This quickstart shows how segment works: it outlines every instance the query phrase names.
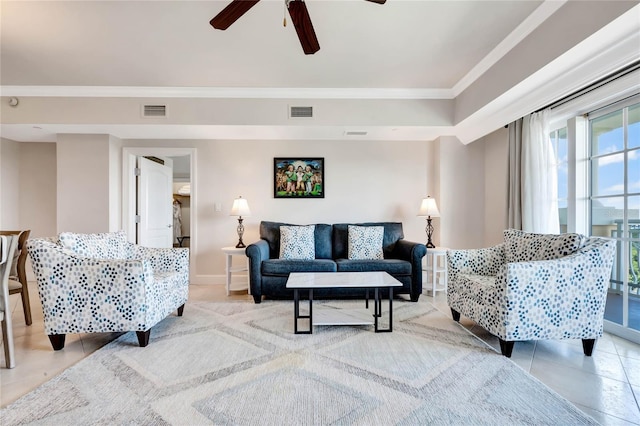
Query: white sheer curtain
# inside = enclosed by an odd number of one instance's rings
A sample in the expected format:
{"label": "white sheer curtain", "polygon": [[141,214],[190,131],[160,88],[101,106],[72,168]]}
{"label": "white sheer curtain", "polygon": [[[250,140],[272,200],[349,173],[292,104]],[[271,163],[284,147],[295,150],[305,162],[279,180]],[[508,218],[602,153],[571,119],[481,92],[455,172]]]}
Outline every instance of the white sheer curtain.
{"label": "white sheer curtain", "polygon": [[550,109],[531,114],[523,119],[522,129],[521,166],[521,176],[522,230],[531,232],[544,233],[559,233],[559,223],[557,197],[557,163],[549,135],[550,131],[549,122]]}

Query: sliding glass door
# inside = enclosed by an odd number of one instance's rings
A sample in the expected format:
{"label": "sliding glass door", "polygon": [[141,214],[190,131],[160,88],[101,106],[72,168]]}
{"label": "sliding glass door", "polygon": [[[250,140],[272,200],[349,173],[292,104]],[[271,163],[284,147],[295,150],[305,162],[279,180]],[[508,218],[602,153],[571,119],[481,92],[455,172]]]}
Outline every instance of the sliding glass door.
{"label": "sliding glass door", "polygon": [[617,240],[617,249],[615,263],[610,283],[605,314],[605,319],[618,326],[630,330],[640,331],[640,104],[636,98],[596,112],[589,115],[589,123],[591,191],[591,235],[608,237]]}

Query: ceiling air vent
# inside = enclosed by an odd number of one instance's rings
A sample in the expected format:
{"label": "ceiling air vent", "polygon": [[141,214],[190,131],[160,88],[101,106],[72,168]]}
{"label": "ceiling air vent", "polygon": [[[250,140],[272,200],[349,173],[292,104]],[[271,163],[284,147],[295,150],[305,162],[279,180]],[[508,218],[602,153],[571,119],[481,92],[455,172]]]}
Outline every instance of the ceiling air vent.
{"label": "ceiling air vent", "polygon": [[144,105],[143,108],[143,116],[146,117],[166,117],[166,105]]}
{"label": "ceiling air vent", "polygon": [[347,136],[365,136],[369,133],[366,131],[346,131],[345,134]]}
{"label": "ceiling air vent", "polygon": [[313,107],[311,106],[292,106],[290,107],[289,116],[291,118],[312,118],[313,116]]}

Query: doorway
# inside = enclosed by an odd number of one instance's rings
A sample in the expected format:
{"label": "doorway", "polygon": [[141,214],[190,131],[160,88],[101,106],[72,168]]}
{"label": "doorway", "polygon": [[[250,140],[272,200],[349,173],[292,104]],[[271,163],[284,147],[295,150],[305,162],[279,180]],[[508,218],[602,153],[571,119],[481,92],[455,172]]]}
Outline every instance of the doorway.
{"label": "doorway", "polygon": [[173,247],[191,247],[191,184],[190,161],[190,156],[179,156],[177,157],[170,157],[173,165],[173,174],[172,178],[173,184]]}
{"label": "doorway", "polygon": [[[122,180],[123,184],[122,219],[123,228],[130,242],[136,242],[136,184],[135,173],[137,156],[150,156],[170,158],[178,157],[182,159],[181,173],[186,174],[184,168],[188,169],[189,183],[189,210],[181,210],[183,223],[188,220],[189,232],[188,248],[190,246],[190,282],[194,282],[196,268],[197,250],[197,222],[196,213],[197,209],[196,148],[164,148],[142,147],[124,147],[123,154]],[[182,246],[187,247],[185,240]]]}

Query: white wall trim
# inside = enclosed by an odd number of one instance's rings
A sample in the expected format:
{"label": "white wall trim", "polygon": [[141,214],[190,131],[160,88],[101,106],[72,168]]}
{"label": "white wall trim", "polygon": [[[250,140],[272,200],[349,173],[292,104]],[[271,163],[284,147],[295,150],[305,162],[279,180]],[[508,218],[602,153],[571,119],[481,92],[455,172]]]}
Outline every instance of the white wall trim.
{"label": "white wall trim", "polygon": [[452,90],[454,97],[459,95],[518,44],[566,3],[567,0],[546,0],[517,27],[470,71],[456,83]]}
{"label": "white wall trim", "polygon": [[462,143],[468,144],[492,131],[580,89],[595,81],[640,59],[640,22],[637,18],[640,4],[610,23],[604,28],[586,39],[565,54],[542,68],[455,126],[455,133]]}
{"label": "white wall trim", "polygon": [[2,96],[30,97],[118,97],[163,98],[225,98],[248,99],[454,99],[453,89],[425,88],[301,88],[215,87],[145,87],[123,86],[0,86],[0,92]]}
{"label": "white wall trim", "polygon": [[[191,278],[190,284],[203,285],[219,285],[226,286],[226,275],[197,275]],[[237,278],[238,281],[243,280],[248,280],[248,275],[239,275],[235,273],[233,275],[234,283]]]}

